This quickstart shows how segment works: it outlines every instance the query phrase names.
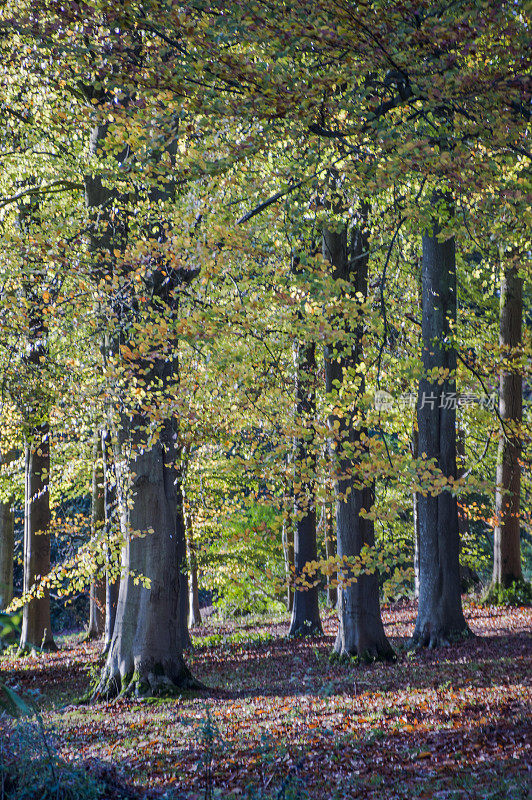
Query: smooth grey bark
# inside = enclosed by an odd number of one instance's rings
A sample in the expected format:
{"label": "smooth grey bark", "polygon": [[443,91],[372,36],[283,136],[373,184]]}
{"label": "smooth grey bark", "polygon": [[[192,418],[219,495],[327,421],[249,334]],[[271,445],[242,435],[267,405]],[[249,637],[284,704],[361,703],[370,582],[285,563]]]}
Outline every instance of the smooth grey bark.
{"label": "smooth grey bark", "polygon": [[[520,494],[521,472],[520,459],[522,448],[521,432],[522,412],[522,375],[518,368],[501,370],[499,381],[499,414],[505,429],[500,432],[497,459],[495,509],[497,523],[494,533],[494,556],[492,584],[507,587],[513,582],[522,580],[520,541]],[[510,264],[504,271],[501,286],[499,342],[505,358],[511,359],[522,340],[522,282],[515,264]]]}
{"label": "smooth grey bark", "polygon": [[[103,539],[105,520],[104,473],[102,451],[102,439],[99,431],[95,438],[95,443],[93,455],[92,491],[91,514],[91,536],[93,540],[99,540],[99,546],[103,547]],[[106,582],[101,573],[91,579],[89,601],[89,622],[87,632],[87,639],[101,638],[105,631]]]}
{"label": "smooth grey bark", "polygon": [[13,575],[14,553],[14,513],[11,501],[0,501],[0,610],[7,608],[13,597]]}
{"label": "smooth grey bark", "polygon": [[[361,434],[366,432],[363,427],[357,426],[357,408],[350,408],[344,416],[332,415],[329,422],[336,439],[331,454],[335,476],[337,551],[340,558],[358,556],[364,546],[374,548],[375,540],[373,522],[359,515],[362,508],[369,510],[374,503],[374,483],[367,484],[360,474],[361,460],[368,457],[367,446],[361,440]],[[336,653],[355,655],[365,658],[393,658],[393,652],[385,634],[380,611],[378,574],[361,574],[355,578],[347,569],[339,576],[338,599],[339,629],[335,647]],[[331,264],[333,278],[349,282],[348,293],[360,293],[363,298],[367,297],[368,241],[366,234],[359,228],[354,228],[349,245],[347,225],[338,230],[323,229],[323,255]],[[326,390],[329,396],[338,394],[338,389],[363,360],[363,324],[359,321],[349,323],[340,318],[336,321],[339,326],[347,326],[352,345],[337,344],[325,347],[325,366]],[[361,373],[359,393],[363,395],[365,383]],[[349,453],[344,450],[343,443],[349,446]]]}
{"label": "smooth grey bark", "polygon": [[316,370],[315,343],[297,343],[294,348],[295,376],[295,422],[301,429],[295,440],[294,453],[294,570],[295,581],[293,605],[289,636],[304,636],[322,633],[318,601],[318,585],[311,585],[315,580],[304,572],[306,566],[309,562],[317,560],[316,499],[316,459],[313,440],[314,436],[313,420],[316,414],[315,391]]}
{"label": "smooth grey bark", "polygon": [[[417,416],[419,436],[419,451],[426,460],[433,459],[445,476],[456,478],[456,353],[453,342],[457,306],[455,244],[454,238],[439,241],[440,227],[435,221],[433,229],[423,234],[422,277],[422,313],[423,375],[419,387]],[[442,491],[436,496],[420,493],[418,500],[420,581],[418,612],[412,645],[437,647],[470,633],[462,610],[459,562],[459,534],[457,497],[449,491]],[[447,376],[441,384],[430,370],[447,370]],[[441,195],[436,195],[434,203],[441,203]]]}

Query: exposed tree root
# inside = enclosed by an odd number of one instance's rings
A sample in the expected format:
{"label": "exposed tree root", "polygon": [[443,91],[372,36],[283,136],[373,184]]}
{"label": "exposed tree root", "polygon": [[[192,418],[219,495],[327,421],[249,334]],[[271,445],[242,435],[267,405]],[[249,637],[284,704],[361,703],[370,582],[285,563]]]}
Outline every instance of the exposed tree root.
{"label": "exposed tree root", "polygon": [[396,655],[393,649],[386,640],[382,642],[367,644],[360,643],[358,646],[354,646],[350,648],[345,647],[339,636],[337,638],[333,652],[338,658],[351,657],[359,658],[362,661],[369,663],[377,661],[386,662],[392,662],[396,660]]}
{"label": "exposed tree root", "polygon": [[158,669],[141,673],[137,671],[124,676],[117,672],[111,675],[104,673],[99,683],[90,696],[91,702],[106,701],[121,697],[147,698],[152,697],[178,697],[189,691],[208,691],[208,687],[193,677],[186,668],[179,677],[173,679],[165,675],[162,671]]}
{"label": "exposed tree root", "polygon": [[426,647],[430,649],[434,649],[451,646],[451,644],[456,643],[465,639],[475,637],[473,633],[468,626],[448,630],[432,628],[429,622],[422,627],[415,630],[409,644],[409,649],[420,649]]}
{"label": "exposed tree root", "polygon": [[299,638],[304,637],[323,636],[323,631],[320,625],[312,625],[305,624],[296,626],[290,628],[288,635],[289,638]]}

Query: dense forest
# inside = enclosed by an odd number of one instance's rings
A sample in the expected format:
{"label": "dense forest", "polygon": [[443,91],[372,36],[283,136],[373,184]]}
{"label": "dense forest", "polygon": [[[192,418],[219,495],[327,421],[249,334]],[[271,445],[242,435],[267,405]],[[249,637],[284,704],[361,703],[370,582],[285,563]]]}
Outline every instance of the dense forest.
{"label": "dense forest", "polygon": [[524,798],[528,796],[532,534],[531,18],[528,3],[502,0],[333,0],[251,0],[244,2],[149,0],[11,0],[0,7],[0,378],[0,798],[157,798]]}

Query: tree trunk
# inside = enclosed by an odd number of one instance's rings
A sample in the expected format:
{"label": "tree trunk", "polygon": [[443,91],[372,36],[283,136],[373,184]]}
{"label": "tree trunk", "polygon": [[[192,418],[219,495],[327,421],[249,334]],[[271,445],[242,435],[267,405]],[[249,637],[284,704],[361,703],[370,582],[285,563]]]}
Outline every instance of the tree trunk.
{"label": "tree trunk", "polygon": [[[294,577],[295,571],[294,554],[293,499],[293,481],[290,487],[290,479],[288,476],[283,506],[284,511],[281,535],[285,568],[286,584],[286,602],[287,610],[290,614],[293,612],[294,594]],[[287,472],[289,469],[291,458],[287,457]]]}
{"label": "tree trunk", "polygon": [[112,451],[109,432],[105,430],[102,434],[102,450],[105,528],[106,552],[105,606],[104,654],[108,652],[114,629],[118,599],[119,582],[114,573],[114,566],[111,562],[111,543],[113,535],[113,525],[116,508],[116,480],[112,460]]}
{"label": "tree trunk", "polygon": [[187,555],[189,578],[189,623],[190,627],[199,627],[202,623],[199,599],[198,569],[196,549],[191,512],[187,499],[186,490],[183,489],[185,536]]}
{"label": "tree trunk", "polygon": [[0,501],[0,610],[5,609],[10,604],[13,597],[13,574],[14,552],[14,514],[11,501],[6,502]]}
{"label": "tree trunk", "polygon": [[[103,539],[105,519],[104,475],[102,455],[102,439],[99,431],[96,436],[93,458],[92,493],[91,524],[91,536],[93,540],[98,541],[97,547],[99,551],[105,547]],[[91,579],[89,605],[89,623],[87,633],[87,639],[99,638],[104,634],[105,628],[106,582],[102,577],[101,573]]]}
{"label": "tree trunk", "polygon": [[[168,421],[164,422],[158,441],[148,448],[138,435],[149,422],[136,416],[123,420],[116,460],[121,529],[125,542],[122,558],[122,571],[116,620],[106,662],[96,696],[111,697],[121,692],[134,693],[139,695],[167,693],[195,685],[183,660],[179,595],[179,547],[176,527],[177,489],[176,451],[173,437],[177,426]],[[143,578],[149,581],[149,587],[143,585]]]}
{"label": "tree trunk", "polygon": [[295,583],[292,615],[289,636],[304,636],[322,633],[318,602],[318,585],[311,585],[315,580],[304,573],[304,569],[309,562],[317,560],[316,503],[316,458],[313,449],[315,407],[315,378],[316,372],[315,343],[305,344],[297,343],[294,349],[295,361],[295,387],[296,391],[295,422],[302,429],[295,442],[294,489],[294,547]]}
{"label": "tree trunk", "polygon": [[[336,553],[336,548],[332,510],[330,502],[325,502],[323,510],[324,518],[324,535],[326,560],[332,558]],[[337,574],[333,572],[333,575],[327,575],[327,607],[336,609],[338,596],[337,588],[333,583],[337,578]]]}
{"label": "tree trunk", "polygon": [[[452,341],[456,319],[456,270],[454,237],[441,242],[438,238],[439,228],[435,223],[433,232],[425,232],[423,239],[422,280],[422,328],[424,376],[420,381],[418,403],[419,452],[428,460],[433,458],[444,476],[456,478],[456,353]],[[437,647],[469,633],[462,609],[459,563],[459,535],[457,497],[449,491],[442,491],[435,497],[429,492],[419,494],[420,578],[418,613],[412,643],[417,646]],[[445,370],[445,380],[440,384],[437,375],[429,371]],[[439,194],[434,202],[442,202]]]}
{"label": "tree trunk", "polygon": [[[415,491],[412,496],[413,498],[413,518],[414,540],[414,598],[419,599],[420,577],[420,542],[419,519],[419,494]],[[419,436],[417,428],[414,426],[412,433],[412,444],[411,446],[413,459],[419,458]]]}
{"label": "tree trunk", "polygon": [[[373,522],[359,515],[362,508],[369,510],[374,503],[374,484],[365,485],[360,475],[361,460],[368,458],[367,445],[363,444],[361,437],[367,442],[367,432],[362,428],[357,428],[357,409],[351,406],[342,416],[332,415],[329,422],[336,439],[332,452],[335,480],[337,548],[339,558],[353,558],[359,555],[364,546],[374,548],[375,542]],[[393,658],[393,651],[385,635],[380,612],[378,577],[376,573],[353,576],[347,569],[339,576],[338,599],[339,629],[334,650],[339,654],[357,655],[364,658]],[[323,229],[323,255],[331,264],[334,278],[350,282],[349,291],[367,297],[368,242],[366,235],[359,229],[354,230],[349,248],[347,229],[346,225],[339,231]],[[338,402],[339,388],[351,380],[363,358],[363,326],[358,323],[348,325],[352,345],[327,346],[325,350],[326,392]],[[358,395],[363,395],[365,384],[364,377],[361,373]],[[339,327],[346,324],[341,317],[336,321]],[[344,452],[344,444],[348,446],[349,452]]]}
{"label": "tree trunk", "polygon": [[[508,587],[512,582],[522,580],[522,572],[520,546],[520,486],[521,470],[519,461],[522,447],[520,427],[522,420],[522,377],[519,369],[501,369],[499,384],[499,413],[504,425],[504,430],[500,432],[497,461],[495,510],[497,521],[494,533],[494,547],[493,584]],[[511,359],[521,344],[522,310],[522,280],[515,265],[511,264],[505,270],[501,286],[499,342],[505,358]]]}
{"label": "tree trunk", "polygon": [[182,482],[179,487],[178,498],[178,503],[176,517],[176,530],[178,549],[179,598],[181,642],[183,650],[192,648],[192,641],[190,635],[188,624],[189,616],[189,586],[187,560],[186,532],[184,514],[184,497],[181,488]]}
{"label": "tree trunk", "polygon": [[[24,560],[24,571],[23,590],[24,594],[30,592],[40,580],[50,573],[50,532],[49,477],[50,471],[49,426],[45,423],[34,429],[26,443],[25,466]],[[49,587],[43,586],[29,602],[24,605],[20,647],[23,650],[41,649],[51,651],[56,649],[51,630]]]}

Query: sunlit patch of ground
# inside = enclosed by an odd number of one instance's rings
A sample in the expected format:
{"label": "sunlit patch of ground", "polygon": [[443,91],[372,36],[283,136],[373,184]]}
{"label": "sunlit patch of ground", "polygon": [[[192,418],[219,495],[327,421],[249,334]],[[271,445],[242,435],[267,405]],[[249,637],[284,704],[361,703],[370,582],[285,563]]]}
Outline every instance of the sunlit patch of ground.
{"label": "sunlit patch of ground", "polygon": [[202,629],[194,631],[196,646],[189,660],[193,673],[214,690],[209,696],[150,702],[123,701],[89,706],[71,705],[73,695],[84,692],[97,666],[98,645],[66,641],[59,653],[20,660],[0,659],[10,685],[39,692],[45,724],[56,729],[58,750],[68,759],[96,758],[118,764],[130,785],[153,795],[174,785],[184,797],[205,797],[205,786],[219,790],[221,797],[287,797],[337,798],[472,798],[476,800],[528,798],[528,765],[530,761],[530,685],[532,610],[465,607],[471,629],[478,636],[450,648],[410,655],[405,645],[412,632],[416,611],[413,603],[384,609],[385,627],[399,654],[396,664],[329,663],[336,627],[335,616],[328,611],[324,620],[324,636],[306,640],[286,640],[288,620],[257,619],[222,624],[210,618]]}

